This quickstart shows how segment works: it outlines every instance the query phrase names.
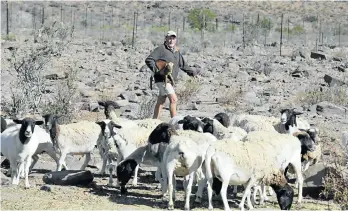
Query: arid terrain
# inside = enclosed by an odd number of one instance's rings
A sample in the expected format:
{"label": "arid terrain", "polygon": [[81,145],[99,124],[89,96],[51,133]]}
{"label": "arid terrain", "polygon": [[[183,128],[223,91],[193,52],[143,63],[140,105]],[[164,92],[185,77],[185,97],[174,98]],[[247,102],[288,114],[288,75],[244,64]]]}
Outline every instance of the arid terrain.
{"label": "arid terrain", "polygon": [[[318,128],[323,155],[321,162],[327,166],[333,166],[338,155],[347,156],[347,150],[341,146],[341,134],[348,129],[348,15],[348,2],[273,1],[257,2],[236,1],[232,2],[193,2],[187,1],[133,2],[11,2],[9,6],[9,32],[7,36],[6,2],[1,1],[1,115],[7,117],[20,117],[28,113],[38,116],[48,112],[64,114],[66,118],[61,123],[85,120],[97,121],[105,118],[103,107],[97,105],[100,100],[114,100],[119,106],[118,115],[133,119],[152,117],[153,108],[158,90],[150,88],[149,80],[151,73],[143,61],[155,47],[163,43],[165,31],[177,30],[179,47],[187,63],[200,73],[196,78],[191,78],[181,71],[176,88],[178,96],[178,115],[214,116],[217,112],[226,112],[231,115],[238,113],[245,113],[279,117],[281,108],[296,108],[311,125]],[[138,187],[131,188],[128,196],[121,196],[118,188],[106,188],[107,176],[95,176],[95,183],[87,187],[73,187],[51,186],[50,193],[40,189],[44,184],[41,178],[44,172],[55,169],[55,163],[44,155],[34,168],[37,172],[30,175],[31,189],[25,191],[23,182],[15,188],[4,185],[1,189],[1,209],[165,209],[167,200],[163,202],[153,176],[154,172],[147,172],[148,168],[143,168]],[[204,30],[190,28],[188,16],[192,8],[204,8],[215,14]],[[307,197],[300,208],[293,204],[293,208],[312,209],[337,209],[342,208],[337,201],[311,198]],[[184,209],[182,186],[179,182],[179,196],[175,208]],[[271,201],[257,208],[279,209],[274,195]],[[163,121],[169,121],[168,103],[160,116]],[[201,204],[192,206],[194,210],[208,209],[207,200]],[[80,164],[77,158],[70,157],[69,163],[78,169]],[[283,15],[283,38],[280,56],[281,13]],[[223,209],[222,201],[218,200],[213,203],[216,208]],[[134,28],[134,11],[138,11],[137,24]],[[96,157],[91,165],[100,166],[100,161]],[[343,174],[347,178],[347,168]],[[338,163],[344,165],[347,160]],[[341,203],[348,203],[347,191],[346,201]],[[236,199],[241,198],[241,191]],[[203,198],[207,196],[205,190]]]}

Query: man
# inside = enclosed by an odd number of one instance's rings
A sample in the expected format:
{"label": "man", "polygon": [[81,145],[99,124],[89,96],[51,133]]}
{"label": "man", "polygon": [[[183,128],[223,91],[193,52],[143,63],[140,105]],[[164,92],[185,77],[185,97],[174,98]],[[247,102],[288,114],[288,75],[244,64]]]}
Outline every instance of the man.
{"label": "man", "polygon": [[187,73],[190,76],[195,76],[197,73],[189,67],[185,62],[181,53],[176,45],[177,39],[177,34],[173,31],[168,31],[166,35],[164,44],[158,47],[146,58],[145,62],[148,67],[154,72],[154,79],[155,83],[159,89],[159,94],[155,108],[153,118],[156,119],[159,117],[160,112],[162,109],[167,97],[169,98],[170,104],[170,116],[172,117],[176,116],[176,107],[177,97],[173,87],[171,83],[164,84],[165,80],[165,72],[158,70],[155,64],[156,60],[163,60],[167,62],[172,62],[174,65],[172,73],[172,76],[175,82],[176,81],[180,69]]}

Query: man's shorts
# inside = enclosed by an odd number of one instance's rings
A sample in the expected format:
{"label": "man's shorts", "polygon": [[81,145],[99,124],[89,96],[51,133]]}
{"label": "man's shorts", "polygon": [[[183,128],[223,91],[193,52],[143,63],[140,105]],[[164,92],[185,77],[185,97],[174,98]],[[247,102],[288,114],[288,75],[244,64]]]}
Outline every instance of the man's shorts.
{"label": "man's shorts", "polygon": [[173,86],[169,83],[166,84],[166,87],[164,87],[164,82],[160,82],[156,83],[156,84],[159,90],[159,96],[167,96],[169,94],[175,94],[175,92]]}

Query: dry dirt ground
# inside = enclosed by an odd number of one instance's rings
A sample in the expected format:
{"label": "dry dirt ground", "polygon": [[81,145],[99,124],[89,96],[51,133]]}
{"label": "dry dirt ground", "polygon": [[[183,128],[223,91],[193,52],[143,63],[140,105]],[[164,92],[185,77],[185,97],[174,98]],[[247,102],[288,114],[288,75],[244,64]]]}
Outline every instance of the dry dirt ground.
{"label": "dry dirt ground", "polygon": [[[95,173],[94,181],[87,187],[66,186],[52,185],[45,185],[51,188],[51,191],[40,190],[44,184],[42,177],[45,173],[54,169],[55,165],[51,158],[46,155],[42,155],[35,167],[29,178],[31,186],[31,189],[24,189],[24,179],[20,180],[20,184],[16,187],[12,187],[4,185],[1,188],[1,209],[4,210],[39,210],[47,210],[45,209],[55,210],[59,209],[80,210],[84,209],[93,210],[142,210],[167,209],[167,198],[163,200],[158,188],[158,184],[154,179],[154,173],[153,168],[146,167],[142,167],[140,171],[137,188],[129,186],[128,195],[121,195],[119,188],[111,188],[106,186],[108,175],[104,176],[97,174],[98,169],[92,168],[86,168]],[[315,201],[308,198],[305,198],[301,207],[294,203],[292,209],[326,210],[339,209],[330,201]],[[178,178],[177,189],[177,199],[175,203],[175,208],[179,210],[184,209],[184,192],[182,184],[182,178]],[[196,204],[194,194],[191,197],[191,208],[194,210],[206,210],[208,206],[206,189],[203,196],[203,204]],[[241,188],[236,198],[231,197],[232,188],[229,188],[229,204],[232,209],[238,209],[237,205],[241,199],[242,193]],[[279,209],[274,195],[270,197],[270,200],[263,206],[256,205],[255,209]],[[67,164],[73,169],[78,169],[83,160],[78,160],[78,158],[68,157]],[[223,209],[223,204],[219,196],[212,204],[217,211]],[[99,166],[96,156],[89,164]],[[194,186],[192,192],[195,193],[198,187]],[[294,201],[298,199],[296,195]]]}

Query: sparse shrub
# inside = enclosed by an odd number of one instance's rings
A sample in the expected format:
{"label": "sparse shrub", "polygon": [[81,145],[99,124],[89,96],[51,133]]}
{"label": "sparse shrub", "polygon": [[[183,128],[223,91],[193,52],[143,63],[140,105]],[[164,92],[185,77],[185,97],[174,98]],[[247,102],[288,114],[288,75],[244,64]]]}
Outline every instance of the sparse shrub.
{"label": "sparse shrub", "polygon": [[299,25],[295,25],[291,30],[292,34],[299,34],[304,33],[304,31],[303,27]]}
{"label": "sparse shrub", "polygon": [[78,70],[76,64],[70,68],[67,78],[61,81],[55,85],[56,92],[51,96],[52,98],[48,100],[47,104],[44,105],[43,109],[43,113],[47,113],[54,114],[60,116],[60,120],[62,124],[69,123],[74,117],[75,113],[73,104],[77,98],[77,83],[76,85]]}
{"label": "sparse shrub", "polygon": [[[213,30],[214,27],[210,27],[212,21],[215,20],[216,14],[210,10],[208,9],[204,9],[194,8],[189,11],[188,18],[188,22],[191,28],[193,29],[197,29],[201,30],[203,28],[207,30]],[[205,24],[203,24],[203,13],[205,17]]]}
{"label": "sparse shrub", "polygon": [[141,119],[150,118],[152,117],[155,106],[157,101],[157,97],[153,95],[151,96],[144,96],[141,101],[140,106],[136,114],[137,119]]}
{"label": "sparse shrub", "polygon": [[237,28],[236,25],[232,24],[228,24],[226,28],[226,32],[227,31],[235,32]]}
{"label": "sparse shrub", "polygon": [[306,16],[305,18],[304,16],[304,21],[309,22],[316,22],[318,20],[317,17],[318,16]]}
{"label": "sparse shrub", "polygon": [[240,98],[243,96],[244,92],[240,87],[240,89],[236,89],[235,87],[231,88],[227,89],[229,90],[223,89],[222,88],[219,92],[219,101],[218,99],[219,104],[225,107],[226,108],[237,108],[239,104]]}
{"label": "sparse shrub", "polygon": [[304,91],[297,93],[295,101],[299,103],[311,105],[321,102],[326,101],[333,103],[337,105],[346,106],[348,105],[348,92],[347,88],[343,87],[331,87],[329,88],[320,90],[311,88],[307,89]]}
{"label": "sparse shrub", "polygon": [[323,129],[319,129],[326,132],[319,137],[323,137],[322,143],[326,145],[325,148],[329,150],[330,156],[324,161],[326,166],[331,167],[330,170],[324,179],[324,189],[321,194],[328,199],[332,199],[339,204],[342,210],[348,209],[348,150],[347,146],[343,146],[342,144],[337,144],[337,141],[340,142],[339,137],[335,138],[331,137],[333,133],[329,130],[323,130],[328,127],[324,124]]}
{"label": "sparse shrub", "polygon": [[4,35],[2,38],[2,40],[13,41],[17,40],[16,39],[16,38],[15,34],[14,34],[10,32],[8,35]]}
{"label": "sparse shrub", "polygon": [[190,78],[186,80],[179,84],[176,90],[176,94],[178,99],[178,105],[183,105],[191,101],[192,98],[196,96],[201,89],[201,83],[199,79],[200,78]]}
{"label": "sparse shrub", "polygon": [[48,23],[42,28],[35,32],[37,35],[37,42],[28,48],[19,48],[12,51],[12,56],[10,61],[13,71],[9,71],[16,79],[10,84],[11,94],[11,102],[9,104],[11,115],[16,115],[22,113],[32,113],[39,112],[46,85],[45,80],[43,76],[46,64],[54,57],[58,58],[69,42],[68,35],[74,30],[62,24],[56,22],[52,23]]}
{"label": "sparse shrub", "polygon": [[160,27],[156,26],[152,28],[151,31],[156,32],[167,32],[169,30],[168,26],[162,26]]}

